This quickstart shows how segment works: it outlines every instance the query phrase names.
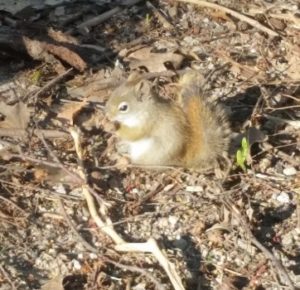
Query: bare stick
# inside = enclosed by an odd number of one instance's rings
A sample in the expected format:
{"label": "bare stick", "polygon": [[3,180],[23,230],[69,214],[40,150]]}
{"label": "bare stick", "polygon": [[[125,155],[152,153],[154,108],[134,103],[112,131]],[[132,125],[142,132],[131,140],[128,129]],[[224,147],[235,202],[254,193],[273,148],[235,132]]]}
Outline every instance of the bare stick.
{"label": "bare stick", "polygon": [[184,289],[180,278],[176,271],[176,270],[173,264],[169,262],[165,255],[162,252],[153,238],[150,238],[147,242],[143,243],[127,243],[118,245],[114,248],[118,251],[134,252],[138,251],[139,252],[149,252],[153,254],[168,275],[175,289]]}
{"label": "bare stick", "polygon": [[70,74],[73,70],[73,68],[71,68],[69,69],[60,75],[51,80],[47,83],[38,91],[33,95],[33,99],[35,100],[43,93],[59,82],[65,77]]}
{"label": "bare stick", "polygon": [[112,9],[88,20],[82,23],[77,26],[77,29],[82,30],[88,29],[101,23],[112,17],[113,15],[122,11],[123,9],[120,7],[116,7]]}
{"label": "bare stick", "polygon": [[32,162],[38,164],[44,165],[49,167],[60,168],[63,170],[75,180],[76,180],[80,185],[83,181],[80,176],[79,176],[68,169],[63,165],[61,163],[46,161],[47,160],[42,160],[21,154],[10,154],[9,156],[13,158],[19,158],[23,160]]}
{"label": "bare stick", "polygon": [[270,35],[271,36],[278,36],[280,35],[276,32],[268,28],[261,24],[257,21],[253,19],[238,12],[218,4],[212,3],[206,1],[200,0],[178,0],[176,1],[182,2],[196,4],[196,5],[210,8],[223,11],[229,14],[234,17],[239,19],[260,30]]}
{"label": "bare stick", "polygon": [[[121,6],[120,6],[118,6],[114,8],[101,14],[86,21],[82,23],[77,26],[77,29],[82,30],[88,29],[101,23],[109,19],[114,15],[124,10],[123,9]],[[126,6],[131,6],[141,1],[142,0],[129,0],[131,1],[127,1]]]}
{"label": "bare stick", "polygon": [[162,24],[164,28],[168,29],[172,29],[173,27],[173,26],[159,10],[160,9],[158,9],[149,1],[147,1],[146,4],[146,6],[152,10],[154,14],[157,18]]}
{"label": "bare stick", "polygon": [[143,269],[133,266],[126,265],[119,263],[107,258],[108,257],[104,257],[104,260],[114,265],[119,268],[133,272],[137,272],[146,277],[154,284],[157,290],[165,290],[165,287],[158,282],[149,272]]}
{"label": "bare stick", "polygon": [[[56,138],[67,138],[71,136],[69,134],[62,131],[56,130],[48,130],[36,129],[31,132],[35,135],[40,136],[38,135],[43,135],[47,138],[53,139]],[[28,133],[25,129],[11,128],[0,128],[0,136],[13,137],[25,137],[29,134]]]}
{"label": "bare stick", "polygon": [[46,141],[43,136],[40,136],[40,138],[44,145],[47,150],[58,166],[67,174],[78,180],[80,183],[80,181],[82,182],[85,180],[83,180],[76,174],[72,172],[67,168],[62,163],[53,151],[49,146],[47,142]]}
{"label": "bare stick", "polygon": [[105,233],[117,244],[121,244],[125,242],[122,238],[118,235],[110,224],[109,220],[103,221],[98,214],[92,195],[89,192],[88,188],[85,185],[82,189],[83,194],[87,202],[88,207],[91,215],[98,227]]}
{"label": "bare stick", "polygon": [[[58,199],[59,207],[65,219],[76,238],[86,249],[96,254],[99,254],[99,252],[96,248],[91,245],[84,239],[82,237],[78,232],[70,218],[67,214],[65,209],[63,203],[62,199]],[[137,272],[141,274],[150,280],[155,286],[157,290],[165,290],[165,286],[164,288],[150,273],[143,269],[137,267],[126,265],[119,263],[116,262],[106,257],[100,257],[104,260],[122,269],[127,270],[133,272]]]}
{"label": "bare stick", "polygon": [[59,206],[60,210],[69,226],[71,230],[74,234],[78,241],[88,250],[94,253],[98,253],[98,250],[87,242],[78,232],[71,220],[67,213],[66,212],[62,199],[59,198],[58,201]]}
{"label": "bare stick", "polygon": [[[102,217],[99,215],[95,205],[93,197],[89,190],[88,184],[82,185],[82,192],[87,202],[88,208],[91,215],[98,227],[114,241],[116,245],[115,248],[117,251],[128,252],[126,251],[141,252],[148,252],[152,253],[159,263],[163,268],[167,274],[175,290],[184,290],[184,288],[180,278],[175,269],[174,265],[168,261],[167,257],[164,256],[162,252],[159,248],[155,240],[151,238],[145,243],[126,243],[120,235],[114,230],[113,224],[111,220],[106,214],[108,210],[104,204],[101,204],[100,208],[100,212]],[[80,160],[83,156],[83,151],[80,144],[79,132],[75,128],[71,128],[70,132],[73,138],[75,146],[76,152]],[[84,169],[79,167],[79,174],[82,178],[87,179],[84,176]],[[82,160],[80,163],[83,164]]]}
{"label": "bare stick", "polygon": [[0,269],[6,279],[11,286],[12,288],[12,290],[17,290],[16,286],[15,285],[11,279],[10,278],[6,271],[2,266],[3,265],[0,265]]}
{"label": "bare stick", "polygon": [[1,199],[8,204],[9,204],[14,208],[19,211],[23,213],[24,217],[28,217],[29,215],[29,213],[28,213],[23,209],[16,204],[12,201],[9,199],[5,198],[5,197],[0,195],[0,199]]}
{"label": "bare stick", "polygon": [[[107,216],[105,221],[99,216],[98,211],[96,208],[93,197],[89,190],[89,188],[87,184],[86,184],[82,186],[82,192],[85,198],[91,215],[98,227],[110,237],[116,244],[120,244],[125,242],[115,231],[113,228],[111,220],[110,220]],[[75,146],[75,149],[80,160],[82,160],[83,156],[82,150],[80,144],[79,135],[75,128],[71,128],[70,132],[73,138]],[[79,173],[82,179],[86,180],[85,173],[84,175],[84,170],[80,167]],[[102,213],[105,213],[107,211],[102,209]]]}

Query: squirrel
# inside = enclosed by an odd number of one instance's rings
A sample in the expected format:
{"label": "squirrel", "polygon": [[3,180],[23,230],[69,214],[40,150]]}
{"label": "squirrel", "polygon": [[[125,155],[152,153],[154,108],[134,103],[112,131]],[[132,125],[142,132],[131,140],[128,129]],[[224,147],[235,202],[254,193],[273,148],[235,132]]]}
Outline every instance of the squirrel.
{"label": "squirrel", "polygon": [[105,107],[106,116],[110,121],[114,122],[117,136],[123,141],[127,149],[131,162],[138,165],[167,166],[178,166],[186,168],[203,169],[210,168],[215,165],[218,159],[228,150],[230,130],[225,112],[219,105],[201,96],[199,80],[201,80],[202,75],[195,71],[191,71],[184,74],[179,83],[180,90],[177,101],[164,99],[154,92],[151,83],[134,73],[120,86],[113,91]]}

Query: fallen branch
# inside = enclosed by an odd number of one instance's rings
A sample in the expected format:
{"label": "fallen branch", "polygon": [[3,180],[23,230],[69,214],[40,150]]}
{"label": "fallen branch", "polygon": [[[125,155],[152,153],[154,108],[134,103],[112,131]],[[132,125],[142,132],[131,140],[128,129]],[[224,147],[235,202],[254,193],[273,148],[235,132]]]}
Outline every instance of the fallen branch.
{"label": "fallen branch", "polygon": [[158,9],[149,1],[147,1],[146,4],[147,7],[152,10],[154,14],[157,18],[162,24],[165,29],[170,29],[174,28],[174,27]]}
{"label": "fallen branch", "polygon": [[25,155],[21,152],[20,154],[9,154],[9,157],[12,158],[18,158],[22,160],[27,161],[41,165],[48,166],[46,167],[60,168],[73,178],[74,182],[77,182],[78,184],[82,184],[83,181],[82,178],[75,173],[65,167],[65,166],[58,163],[45,160],[38,159],[30,156]]}
{"label": "fallen branch", "polygon": [[59,75],[45,84],[41,89],[34,94],[32,98],[35,100],[43,93],[48,90],[52,87],[59,82],[73,71],[73,68],[71,68],[69,69],[60,75]]}
{"label": "fallen branch", "polygon": [[118,251],[127,252],[148,252],[153,254],[168,275],[175,289],[184,289],[180,278],[176,271],[176,270],[173,264],[169,262],[166,256],[164,256],[162,252],[153,238],[149,238],[147,242],[143,243],[127,243],[116,245],[115,249]]}
{"label": "fallen branch", "polygon": [[58,204],[61,212],[65,220],[68,224],[71,230],[75,236],[78,241],[88,250],[92,252],[97,254],[98,252],[98,250],[87,242],[78,232],[76,229],[76,228],[65,210],[63,202],[61,198],[58,199]]}
{"label": "fallen branch", "polygon": [[257,21],[253,19],[238,12],[218,4],[200,0],[178,0],[176,1],[182,2],[196,4],[196,5],[210,8],[223,11],[224,12],[247,23],[253,27],[254,27],[270,35],[271,36],[278,36],[280,35],[276,32],[268,28],[261,24]]}
{"label": "fallen branch", "polygon": [[[155,286],[157,290],[165,290],[165,287],[164,287],[154,278],[155,277],[145,270],[137,267],[126,265],[116,262],[113,260],[103,256],[102,259],[107,262],[121,269],[139,273],[149,279]],[[99,253],[98,249],[91,245],[84,239],[82,237],[78,232],[76,228],[68,215],[65,210],[63,202],[61,198],[58,199],[59,207],[63,215],[71,230],[75,236],[78,242],[79,242],[88,250],[92,252],[97,255]]]}
{"label": "fallen branch", "polygon": [[[123,11],[124,9],[123,7],[119,6],[118,6],[114,8],[88,20],[76,26],[79,31],[84,31],[105,21],[108,19],[109,19],[114,15]],[[124,6],[132,6],[142,1],[140,0],[130,0],[125,3]]]}
{"label": "fallen branch", "polygon": [[4,268],[3,269],[2,265],[0,265],[0,269],[3,274],[3,275],[7,281],[11,286],[12,288],[10,289],[14,290],[18,290],[17,289],[14,283],[10,278],[8,274]]}
{"label": "fallen branch", "polygon": [[139,273],[144,276],[148,278],[155,286],[157,290],[165,290],[165,287],[159,283],[158,282],[149,272],[143,269],[133,266],[125,265],[114,261],[105,257],[104,260],[112,264],[121,269]]}
{"label": "fallen branch", "polygon": [[97,16],[90,19],[76,26],[79,31],[84,31],[105,21],[110,18],[115,14],[120,12],[123,10],[122,8],[118,6]]}
{"label": "fallen branch", "polygon": [[[67,133],[62,131],[56,130],[48,130],[36,129],[32,131],[29,133],[36,135],[36,136],[40,136],[42,135],[46,138],[52,139],[59,138],[70,138],[70,135]],[[24,129],[12,128],[0,128],[0,136],[11,137],[25,137],[29,135],[28,131]]]}
{"label": "fallen branch", "polygon": [[[96,195],[92,188],[87,185],[87,181],[83,171],[80,169],[80,176],[76,175],[83,185],[83,192],[87,202],[91,214],[99,228],[102,230],[110,237],[114,240],[116,244],[121,244],[132,245],[130,244],[126,244],[118,234],[114,231],[113,224],[109,218],[106,217],[104,223],[98,214],[91,192],[95,197]],[[86,241],[79,233],[68,215],[65,210],[62,198],[58,198],[58,204],[63,216],[79,243],[80,243],[88,250],[98,255],[98,249],[93,246]],[[114,261],[109,258],[102,256],[101,258],[105,261],[112,264],[121,269],[139,273],[149,279],[155,286],[156,290],[165,290],[165,287],[158,282],[155,277],[145,270],[137,267],[125,265]],[[72,176],[73,174],[59,159],[54,152],[47,143],[42,134],[40,138],[44,145],[47,150],[56,163],[54,163],[58,168],[62,168],[67,174]],[[153,241],[151,247],[155,255],[160,259],[157,260],[163,261],[167,261],[166,257],[164,260],[159,253],[160,251],[155,241],[153,246]],[[79,164],[81,169],[83,168],[82,155],[82,151],[80,145],[80,143],[76,143],[75,146],[77,148],[78,156],[80,156]],[[99,199],[101,203],[101,207],[100,211],[103,216],[106,216],[107,209],[108,203],[107,203],[101,199]],[[171,266],[167,267],[169,272],[174,275],[175,268]],[[71,131],[71,135],[79,140],[79,134],[76,134],[76,131]],[[180,290],[184,288],[175,288],[176,289]],[[164,264],[168,266],[168,264],[164,262]],[[170,272],[169,267],[171,270]]]}
{"label": "fallen branch", "polygon": [[[152,253],[159,263],[163,268],[167,274],[175,290],[184,290],[184,288],[180,278],[175,269],[174,265],[170,263],[166,256],[162,252],[153,238],[150,238],[147,242],[143,243],[127,243],[115,230],[112,222],[108,215],[107,216],[108,209],[105,204],[100,204],[100,216],[98,213],[92,194],[90,193],[88,185],[84,184],[82,187],[82,192],[87,202],[88,208],[91,215],[98,227],[113,240],[116,245],[115,248],[117,251],[126,252],[148,252]],[[82,164],[83,151],[81,147],[79,133],[75,128],[71,128],[70,132],[73,138],[77,155],[79,159],[79,164],[78,173],[82,178],[86,179],[85,175],[85,171]]]}

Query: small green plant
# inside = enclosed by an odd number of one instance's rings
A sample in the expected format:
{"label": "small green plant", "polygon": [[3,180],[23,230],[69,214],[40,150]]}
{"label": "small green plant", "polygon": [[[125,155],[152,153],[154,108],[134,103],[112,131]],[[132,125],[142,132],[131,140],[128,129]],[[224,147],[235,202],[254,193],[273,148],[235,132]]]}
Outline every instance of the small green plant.
{"label": "small green plant", "polygon": [[147,13],[145,19],[145,24],[148,28],[150,26],[152,18],[150,15],[150,14]]}
{"label": "small green plant", "polygon": [[30,78],[31,82],[36,85],[38,83],[42,76],[42,74],[41,70],[36,70],[31,74]]}
{"label": "small green plant", "polygon": [[236,161],[237,165],[243,169],[243,171],[246,171],[246,165],[248,157],[250,152],[249,148],[250,148],[248,140],[244,137],[241,142],[241,148],[237,151],[236,156]]}

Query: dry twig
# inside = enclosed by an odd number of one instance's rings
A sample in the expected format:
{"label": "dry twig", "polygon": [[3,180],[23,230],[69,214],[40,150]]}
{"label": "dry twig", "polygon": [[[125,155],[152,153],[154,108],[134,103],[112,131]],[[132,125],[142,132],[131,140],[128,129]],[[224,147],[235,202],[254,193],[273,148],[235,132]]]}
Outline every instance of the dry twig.
{"label": "dry twig", "polygon": [[[77,29],[80,31],[84,31],[105,21],[108,19],[109,19],[114,15],[123,11],[123,8],[120,6],[118,6],[114,8],[101,14],[82,23],[77,26]],[[129,0],[128,3],[125,3],[126,6],[131,6],[136,4],[139,2],[141,2],[141,0]]]}
{"label": "dry twig", "polygon": [[4,268],[3,269],[2,265],[0,265],[0,269],[3,274],[3,275],[10,285],[11,285],[12,289],[13,290],[17,290],[16,286],[15,285],[11,279],[10,278],[8,274]]}
{"label": "dry twig", "polygon": [[239,19],[260,30],[270,35],[271,36],[278,36],[280,35],[276,32],[268,28],[261,24],[257,21],[253,19],[238,12],[228,8],[215,3],[211,3],[206,1],[198,0],[178,0],[176,1],[182,2],[196,4],[196,5],[210,8],[223,11],[224,12],[229,14],[234,17]]}
{"label": "dry twig", "polygon": [[69,226],[71,230],[79,242],[88,250],[94,253],[98,253],[98,250],[87,242],[87,241],[83,239],[76,229],[76,228],[69,217],[65,210],[63,202],[61,198],[59,198],[58,201],[58,203],[60,210]]}
{"label": "dry twig", "polygon": [[154,284],[157,290],[165,290],[165,287],[159,283],[158,282],[149,272],[143,269],[133,266],[125,265],[114,261],[105,257],[104,260],[114,265],[119,268],[133,272],[137,272],[146,277]]}
{"label": "dry twig", "polygon": [[250,229],[250,226],[248,225],[246,220],[242,215],[238,209],[234,206],[232,202],[225,200],[224,201],[225,205],[230,209],[233,214],[239,221],[244,231],[245,231],[251,242],[253,244],[271,261],[279,276],[279,277],[283,277],[291,290],[295,290],[296,289],[287,271],[279,260],[274,256],[272,252],[259,242],[253,234]]}
{"label": "dry twig", "polygon": [[86,21],[78,25],[77,28],[80,31],[84,31],[105,21],[113,16],[113,15],[118,13],[122,11],[123,9],[119,6],[112,9]]}
{"label": "dry twig", "polygon": [[[106,257],[101,257],[103,260],[121,269],[139,273],[149,279],[155,286],[157,290],[165,290],[165,286],[164,288],[150,273],[143,269],[136,267],[122,264],[114,261]],[[81,235],[78,232],[73,223],[67,214],[65,209],[63,203],[62,199],[58,199],[58,201],[59,207],[61,211],[71,230],[75,236],[78,241],[79,242],[88,250],[96,254],[98,254],[98,250],[87,242],[87,241],[83,239]]]}
{"label": "dry twig", "polygon": [[[70,136],[69,134],[62,131],[56,130],[50,130],[36,129],[32,131],[29,132],[37,136],[41,136],[42,135],[49,139],[62,138],[70,138]],[[10,128],[0,128],[0,136],[11,137],[24,137],[28,136],[28,132],[24,129]]]}
{"label": "dry twig", "polygon": [[[104,203],[100,205],[100,216],[95,205],[93,197],[89,190],[88,185],[84,184],[82,187],[82,192],[88,204],[88,208],[92,217],[99,228],[113,240],[116,245],[115,248],[117,251],[126,252],[148,252],[152,253],[159,263],[163,268],[167,274],[175,290],[184,290],[184,288],[180,278],[175,269],[174,265],[170,263],[166,256],[162,252],[153,238],[150,238],[147,242],[143,243],[129,243],[125,242],[121,236],[114,230],[113,224],[111,220],[107,214],[108,210]],[[73,138],[77,154],[79,158],[80,164],[83,164],[82,159],[83,155],[80,143],[80,140],[78,131],[74,129],[71,129],[70,132]],[[84,172],[84,168],[80,166],[79,170],[79,174],[82,178],[86,179]]]}
{"label": "dry twig", "polygon": [[43,160],[28,156],[21,153],[22,154],[10,154],[9,156],[12,158],[18,158],[25,161],[29,161],[40,165],[44,165],[49,167],[60,168],[63,170],[74,179],[74,181],[78,182],[80,184],[84,181],[75,173],[74,173],[68,169],[64,166],[63,167],[60,163]]}
{"label": "dry twig", "polygon": [[32,98],[35,100],[43,93],[48,90],[56,84],[62,80],[68,75],[72,72],[73,72],[73,68],[71,68],[69,69],[60,75],[59,75],[45,84],[42,88],[33,95]]}
{"label": "dry twig", "polygon": [[159,10],[160,9],[158,9],[149,1],[147,1],[146,4],[147,7],[152,10],[154,14],[157,18],[162,24],[164,28],[168,29],[172,29],[173,27],[173,26]]}

